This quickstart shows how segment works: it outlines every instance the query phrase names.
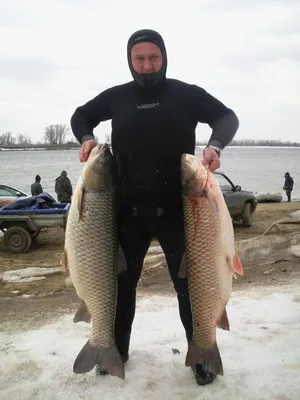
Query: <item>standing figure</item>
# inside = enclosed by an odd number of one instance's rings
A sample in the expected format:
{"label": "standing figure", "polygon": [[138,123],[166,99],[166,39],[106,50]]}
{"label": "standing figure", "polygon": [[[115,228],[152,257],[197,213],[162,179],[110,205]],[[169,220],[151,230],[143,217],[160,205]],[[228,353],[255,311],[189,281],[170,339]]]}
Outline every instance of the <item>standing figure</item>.
{"label": "standing figure", "polygon": [[63,169],[60,176],[56,178],[55,183],[55,191],[57,194],[58,202],[65,203],[70,203],[73,192],[72,186],[70,180],[67,176],[67,172]]}
{"label": "standing figure", "polygon": [[285,176],[285,180],[283,190],[285,190],[288,200],[288,202],[291,202],[291,194],[293,190],[294,181],[292,177],[291,177],[289,172],[286,172],[284,178]]}
{"label": "standing figure", "polygon": [[35,181],[31,186],[31,192],[32,196],[36,196],[42,193],[43,193],[43,189],[41,183],[41,178],[38,174],[37,176],[36,174]]}

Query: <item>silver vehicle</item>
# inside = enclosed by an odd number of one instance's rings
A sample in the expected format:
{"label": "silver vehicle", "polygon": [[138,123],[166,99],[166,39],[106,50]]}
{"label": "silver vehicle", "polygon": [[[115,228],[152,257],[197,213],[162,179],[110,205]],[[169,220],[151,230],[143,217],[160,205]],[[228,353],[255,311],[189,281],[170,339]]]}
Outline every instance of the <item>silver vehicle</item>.
{"label": "silver vehicle", "polygon": [[221,172],[215,172],[215,175],[222,191],[227,207],[231,216],[235,222],[242,222],[243,226],[247,227],[251,227],[253,220],[253,214],[257,207],[257,201],[252,191],[242,189],[240,185],[235,185],[228,177],[228,176]]}
{"label": "silver vehicle", "polygon": [[29,197],[30,195],[16,188],[6,185],[0,184],[0,207],[15,201],[23,197]]}

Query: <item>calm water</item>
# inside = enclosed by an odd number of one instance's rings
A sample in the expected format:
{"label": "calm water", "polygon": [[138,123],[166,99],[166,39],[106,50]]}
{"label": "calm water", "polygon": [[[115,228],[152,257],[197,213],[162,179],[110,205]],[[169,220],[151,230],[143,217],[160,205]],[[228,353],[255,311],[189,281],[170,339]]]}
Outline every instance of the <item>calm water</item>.
{"label": "calm water", "polygon": [[[223,151],[221,171],[225,172],[235,184],[239,184],[244,188],[255,192],[266,191],[271,191],[284,193],[282,189],[284,178],[284,172],[289,171],[294,178],[295,184],[293,198],[300,199],[300,148],[271,148],[229,147]],[[66,169],[74,188],[83,165],[79,163],[78,154],[78,150],[70,150],[68,151],[0,151],[0,183],[7,184],[16,187],[30,194],[30,186],[33,181],[36,174],[41,175],[43,189],[55,197],[54,184],[55,178],[60,175],[61,170]],[[197,155],[201,155],[203,149],[197,149]]]}

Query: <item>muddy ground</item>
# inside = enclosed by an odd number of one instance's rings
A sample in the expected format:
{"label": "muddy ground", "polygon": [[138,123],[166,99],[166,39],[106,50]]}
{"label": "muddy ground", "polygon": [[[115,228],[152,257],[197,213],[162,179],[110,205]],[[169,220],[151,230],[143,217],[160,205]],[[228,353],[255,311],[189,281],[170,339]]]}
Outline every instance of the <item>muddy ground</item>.
{"label": "muddy ground", "polygon": [[[38,326],[43,322],[50,321],[76,309],[78,304],[78,299],[73,288],[65,286],[66,273],[59,272],[51,275],[47,275],[46,279],[25,283],[7,283],[0,280],[0,331],[27,329],[31,329]],[[64,240],[64,233],[62,229],[50,229],[40,233],[39,237],[35,240],[27,253],[16,255],[8,253],[4,250],[0,238],[0,276],[4,271],[32,267],[60,267],[60,263]],[[270,285],[279,286],[300,280],[300,259],[296,257],[290,257],[279,260],[269,256],[256,262],[252,260],[242,262],[245,274],[234,282],[234,289],[240,289],[244,286]],[[259,204],[254,214],[254,221],[251,228],[246,228],[239,224],[234,224],[235,234],[235,240],[242,240],[260,235],[275,221],[296,210],[300,210],[300,202],[287,203]],[[155,294],[165,294],[174,293],[167,269],[163,267],[144,270],[139,285],[138,292],[139,296]],[[300,224],[288,229],[300,230]]]}

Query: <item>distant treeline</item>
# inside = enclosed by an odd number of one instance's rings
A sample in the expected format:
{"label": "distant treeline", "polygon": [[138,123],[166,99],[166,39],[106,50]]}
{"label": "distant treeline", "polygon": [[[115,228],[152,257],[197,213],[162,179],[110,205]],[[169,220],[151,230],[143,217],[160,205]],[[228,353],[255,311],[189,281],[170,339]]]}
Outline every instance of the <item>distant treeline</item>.
{"label": "distant treeline", "polygon": [[31,146],[36,144],[39,145],[62,145],[66,143],[66,138],[69,134],[69,128],[65,125],[59,124],[54,125],[50,125],[46,127],[43,135],[41,140],[35,143],[29,135],[25,134],[19,134],[15,135],[11,132],[7,132],[0,134],[0,146],[3,148],[14,148],[14,146],[19,147]]}
{"label": "distant treeline", "polygon": [[80,144],[77,142],[66,142],[68,143],[60,144],[40,144],[42,143],[36,144],[23,144],[5,145],[1,145],[0,143],[0,151],[3,150],[28,150],[33,149],[60,150],[69,150],[75,148],[79,148]]}
{"label": "distant treeline", "polygon": [[[287,141],[275,140],[263,140],[245,139],[241,139],[239,140],[234,140],[227,146],[259,146],[286,147],[300,147],[300,143]],[[197,141],[195,145],[204,146],[208,143],[205,141]]]}
{"label": "distant treeline", "polygon": [[[45,129],[43,140],[34,143],[29,136],[23,135],[22,134],[15,136],[9,132],[0,135],[0,150],[3,149],[11,150],[34,149],[61,150],[67,150],[80,147],[80,144],[72,138],[67,141],[66,138],[68,131],[67,126],[55,125],[51,125]],[[300,143],[287,141],[275,140],[265,140],[243,139],[238,140],[234,140],[227,146],[256,146],[289,147],[300,147]],[[206,146],[207,141],[200,141],[196,141],[196,145],[201,146]],[[110,135],[106,135],[104,140],[108,143],[110,143]],[[98,143],[103,143],[103,139],[102,141],[96,136],[95,138]]]}
{"label": "distant treeline", "polygon": [[[57,124],[55,125],[50,125],[46,127],[41,139],[35,142],[33,140],[30,135],[24,134],[14,134],[10,132],[0,133],[0,149],[35,149],[46,149],[53,150],[64,149],[68,149],[76,147],[79,147],[79,144],[71,134],[69,127],[67,125]],[[106,135],[105,140],[110,144],[110,135]],[[99,138],[95,136],[96,141],[99,142]],[[68,136],[71,136],[71,140],[68,140]]]}

